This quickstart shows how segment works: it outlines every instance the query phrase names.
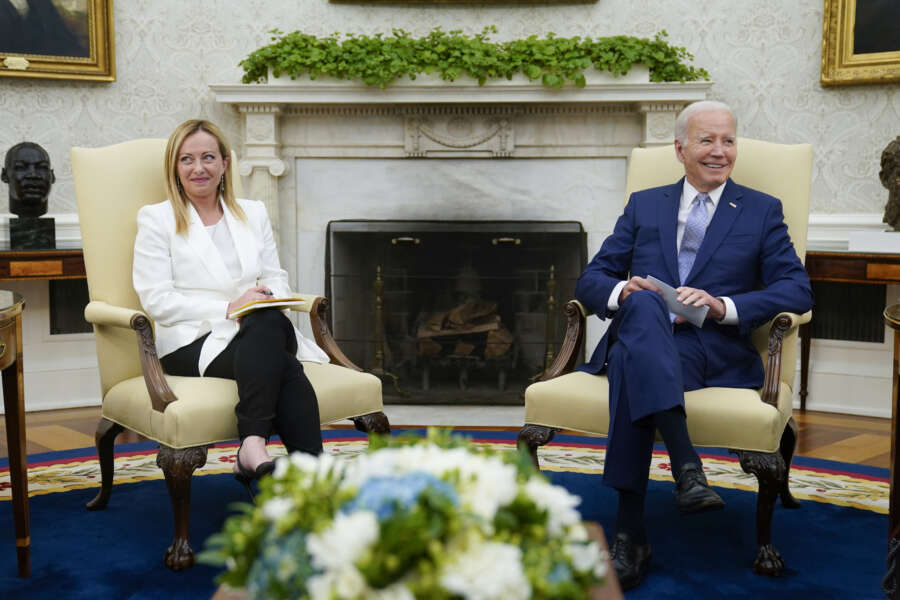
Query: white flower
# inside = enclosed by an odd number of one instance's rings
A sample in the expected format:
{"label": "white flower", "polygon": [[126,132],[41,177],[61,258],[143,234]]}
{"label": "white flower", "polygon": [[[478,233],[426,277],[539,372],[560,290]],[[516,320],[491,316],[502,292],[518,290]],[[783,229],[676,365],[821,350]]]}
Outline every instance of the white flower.
{"label": "white flower", "polygon": [[555,486],[539,477],[531,477],[525,485],[525,493],[541,508],[548,511],[548,530],[551,535],[556,536],[563,533],[564,528],[580,523],[580,516],[575,508],[580,502],[580,498],[570,493],[560,486]]}
{"label": "white flower", "polygon": [[598,542],[591,542],[587,544],[567,544],[566,551],[572,560],[572,566],[576,571],[585,572],[592,572],[595,577],[600,578],[606,575],[607,567],[606,556],[601,551]]}
{"label": "white flower", "polygon": [[405,583],[399,582],[386,587],[382,589],[368,589],[365,596],[365,600],[415,600],[414,596]]}
{"label": "white flower", "polygon": [[276,497],[268,500],[262,505],[261,510],[264,516],[269,520],[276,523],[289,514],[294,507],[294,503],[292,499],[288,497]]}
{"label": "white flower", "polygon": [[307,583],[307,589],[312,600],[330,600],[335,597],[342,599],[353,599],[362,597],[367,592],[368,588],[365,580],[361,574],[354,566],[351,565],[334,571],[327,571],[322,574],[311,577]]}
{"label": "white flower", "polygon": [[370,511],[358,511],[350,514],[338,513],[330,526],[319,534],[313,533],[307,537],[307,548],[310,553],[313,566],[320,569],[329,570],[337,570],[351,566],[370,545],[377,539],[379,531],[376,515]]}
{"label": "white flower", "polygon": [[583,523],[579,522],[569,527],[565,540],[572,542],[586,542],[589,538],[588,532]]}
{"label": "white flower", "polygon": [[[300,452],[291,453],[284,462],[287,468],[288,463],[302,472],[314,473],[317,470],[319,462],[318,458],[309,454]],[[276,462],[276,473],[279,465]],[[282,462],[280,458],[278,462]]]}
{"label": "white flower", "polygon": [[468,600],[526,600],[531,597],[531,588],[522,567],[522,551],[516,546],[493,542],[486,542],[473,544],[466,551],[451,558],[441,573],[440,582],[445,589]]}
{"label": "white flower", "polygon": [[517,493],[516,470],[515,466],[504,462],[498,457],[482,457],[469,455],[458,466],[460,478],[458,489],[463,505],[467,506],[472,512],[485,520],[489,530],[498,508],[513,502]]}

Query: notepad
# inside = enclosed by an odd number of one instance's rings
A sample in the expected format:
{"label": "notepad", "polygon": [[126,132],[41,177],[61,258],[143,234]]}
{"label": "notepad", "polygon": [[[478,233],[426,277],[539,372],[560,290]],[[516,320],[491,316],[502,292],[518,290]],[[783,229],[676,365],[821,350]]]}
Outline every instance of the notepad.
{"label": "notepad", "polygon": [[696,307],[691,305],[685,305],[677,300],[678,294],[673,287],[651,275],[647,275],[646,279],[658,287],[666,303],[668,309],[671,313],[682,317],[692,324],[697,327],[702,327],[704,321],[709,310],[709,306]]}
{"label": "notepad", "polygon": [[262,308],[282,307],[286,308],[295,307],[301,307],[306,304],[306,300],[298,297],[288,297],[284,298],[272,298],[253,301],[247,303],[237,308],[228,315],[228,319],[236,319],[244,316],[249,313]]}

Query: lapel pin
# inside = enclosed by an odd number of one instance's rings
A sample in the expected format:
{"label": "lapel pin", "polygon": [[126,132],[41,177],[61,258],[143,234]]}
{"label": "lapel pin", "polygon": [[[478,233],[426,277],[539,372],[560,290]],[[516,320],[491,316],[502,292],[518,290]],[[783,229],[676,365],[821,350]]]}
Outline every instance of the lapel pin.
{"label": "lapel pin", "polygon": [[729,205],[734,208],[737,208],[737,205],[732,202],[729,202]]}

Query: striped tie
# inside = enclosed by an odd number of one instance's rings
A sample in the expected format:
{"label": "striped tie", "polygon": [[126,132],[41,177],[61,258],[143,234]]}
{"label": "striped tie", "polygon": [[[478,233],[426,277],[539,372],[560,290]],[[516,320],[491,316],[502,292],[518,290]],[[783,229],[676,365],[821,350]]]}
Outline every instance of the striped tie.
{"label": "striped tie", "polygon": [[679,273],[682,286],[684,285],[693,265],[706,230],[708,217],[708,210],[706,204],[709,199],[708,194],[700,192],[694,199],[686,221],[678,257]]}

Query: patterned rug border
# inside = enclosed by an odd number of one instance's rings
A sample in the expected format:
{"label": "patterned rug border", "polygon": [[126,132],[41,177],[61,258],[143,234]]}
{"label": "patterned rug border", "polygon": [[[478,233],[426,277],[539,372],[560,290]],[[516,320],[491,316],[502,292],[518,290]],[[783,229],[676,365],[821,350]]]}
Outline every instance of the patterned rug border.
{"label": "patterned rug border", "polygon": [[[815,459],[796,459],[791,470],[791,491],[799,499],[850,507],[888,515],[889,482],[887,469],[868,467],[861,469],[847,469],[860,466]],[[99,465],[94,447],[76,450],[29,456],[29,495],[34,496],[98,487],[100,479]],[[538,451],[542,467],[546,471],[570,472],[594,475],[602,474],[605,455],[605,438],[562,434]],[[162,473],[155,463],[156,444],[152,442],[120,445],[115,460],[115,485],[162,479]],[[742,472],[737,458],[715,450],[701,453],[707,476],[714,486],[753,492],[757,490],[756,477]],[[352,457],[366,450],[367,437],[351,430],[327,430],[325,434],[325,450],[331,454]],[[207,464],[195,473],[200,476],[227,474],[232,470],[236,442],[218,444],[209,449]],[[471,438],[475,444],[497,450],[511,451],[515,448],[516,432],[456,429]],[[654,450],[650,478],[657,481],[671,481],[671,467],[663,447]],[[0,466],[0,501],[11,500],[8,461],[4,459]],[[270,450],[274,456],[286,453],[280,444],[271,444]],[[396,432],[424,433],[425,429],[401,429]]]}

